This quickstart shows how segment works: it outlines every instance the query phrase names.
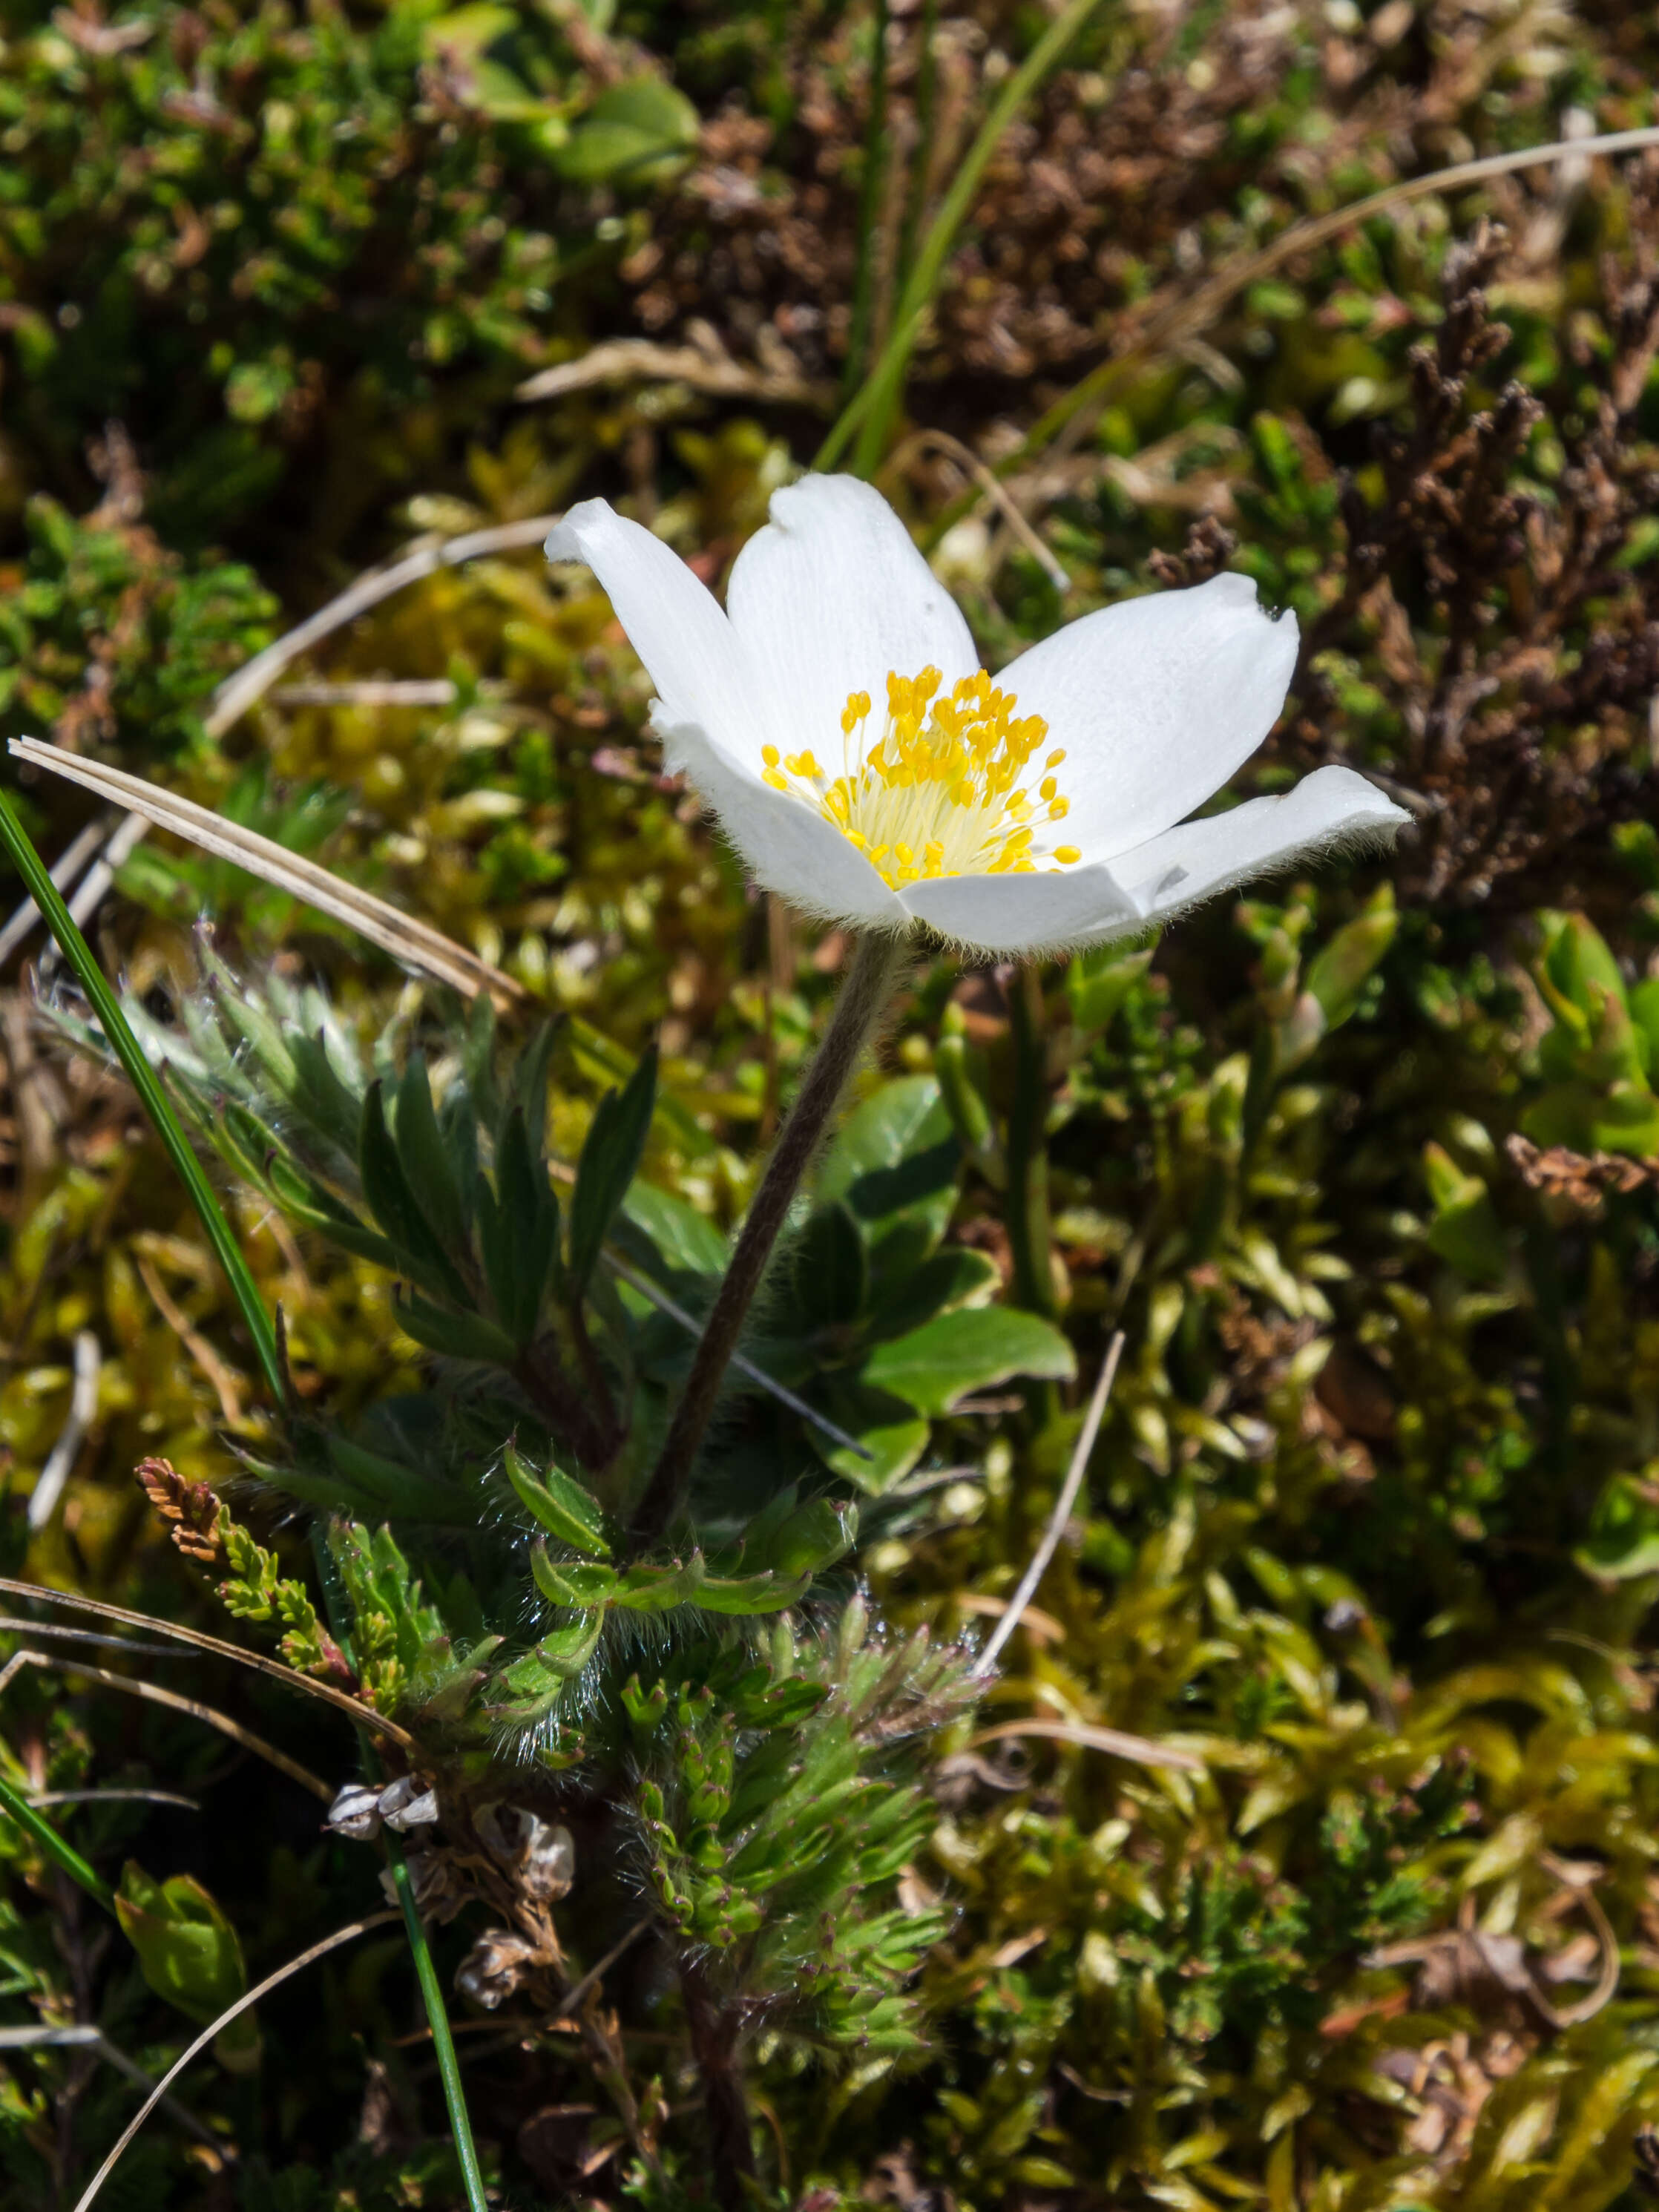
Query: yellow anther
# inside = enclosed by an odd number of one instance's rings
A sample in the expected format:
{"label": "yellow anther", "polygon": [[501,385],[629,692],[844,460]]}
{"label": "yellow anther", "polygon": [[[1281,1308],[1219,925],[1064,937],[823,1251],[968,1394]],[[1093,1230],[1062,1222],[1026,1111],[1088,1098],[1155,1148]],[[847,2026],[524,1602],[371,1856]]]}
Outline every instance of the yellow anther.
{"label": "yellow anther", "polygon": [[1068,811],[1054,772],[1066,758],[1063,750],[1048,753],[1041,779],[1033,776],[1044,814],[1038,817],[1025,777],[1048,732],[1042,717],[1019,714],[1015,696],[999,689],[983,669],[945,684],[941,670],[930,665],[912,676],[887,672],[885,714],[870,732],[871,694],[849,692],[841,712],[843,771],[832,781],[810,749],[784,756],[770,745],[762,749],[764,782],[813,806],[864,854],[888,884],[896,890],[917,880],[1031,872],[1079,858],[1074,846],[1053,850],[1036,833]]}
{"label": "yellow anther", "polygon": [[1054,854],[1054,860],[1064,865],[1073,865],[1082,858],[1079,848],[1068,845],[1055,848]]}

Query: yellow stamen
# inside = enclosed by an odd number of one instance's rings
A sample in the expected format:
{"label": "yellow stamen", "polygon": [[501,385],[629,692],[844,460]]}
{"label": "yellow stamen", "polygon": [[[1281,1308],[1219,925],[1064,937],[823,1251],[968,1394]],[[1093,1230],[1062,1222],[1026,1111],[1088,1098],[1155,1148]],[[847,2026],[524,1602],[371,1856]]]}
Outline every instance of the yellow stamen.
{"label": "yellow stamen", "polygon": [[1063,749],[1048,752],[1036,788],[1042,812],[1037,813],[1027,775],[1048,733],[1042,717],[1018,715],[1018,702],[981,670],[945,689],[941,671],[930,665],[912,677],[890,671],[885,682],[885,714],[871,731],[872,696],[866,691],[849,693],[840,716],[843,743],[841,772],[832,780],[810,749],[782,756],[775,745],[763,747],[763,781],[812,805],[860,850],[895,890],[923,879],[1033,872],[1036,867],[1072,865],[1081,856],[1078,847],[1049,848],[1047,824],[1064,818],[1069,808],[1053,773],[1066,758]]}

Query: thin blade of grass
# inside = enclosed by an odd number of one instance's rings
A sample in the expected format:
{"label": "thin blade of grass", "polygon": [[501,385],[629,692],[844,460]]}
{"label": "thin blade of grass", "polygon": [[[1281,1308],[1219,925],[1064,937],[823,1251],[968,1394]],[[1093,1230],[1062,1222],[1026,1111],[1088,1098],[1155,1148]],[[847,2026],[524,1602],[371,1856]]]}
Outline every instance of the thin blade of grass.
{"label": "thin blade of grass", "polygon": [[384,1833],[389,1863],[428,2018],[470,2212],[488,2212],[488,2202],[471,2130],[454,2040],[427,1935],[415,1900],[412,1881],[399,1839],[388,1830]]}
{"label": "thin blade of grass", "polygon": [[214,1191],[160,1080],[127,1024],[116,996],[7,798],[0,793],[0,836],[93,1008],[108,1042],[122,1065],[189,1195],[240,1308],[276,1406],[283,1403],[283,1386],[274,1330],[253,1278]]}
{"label": "thin blade of grass", "polygon": [[907,368],[925,316],[937,290],[947,258],[993,154],[1027,99],[1038,88],[1103,0],[1072,0],[1007,80],[952,181],[905,283],[885,346],[870,379],[833,426],[812,465],[821,471],[833,466],[856,431],[853,472],[867,478],[882,459]]}
{"label": "thin blade of grass", "polygon": [[0,1775],[0,1812],[11,1819],[58,1867],[113,1917],[115,1910],[114,1893],[82,1856],[4,1777]]}

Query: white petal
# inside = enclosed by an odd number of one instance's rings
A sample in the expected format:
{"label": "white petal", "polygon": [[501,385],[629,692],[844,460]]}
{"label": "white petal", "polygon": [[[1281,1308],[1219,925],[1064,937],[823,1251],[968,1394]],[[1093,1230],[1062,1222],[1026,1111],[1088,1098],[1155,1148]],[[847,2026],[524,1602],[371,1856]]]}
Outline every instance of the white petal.
{"label": "white petal", "polygon": [[581,561],[592,568],[632,647],[653,679],[668,723],[694,723],[740,759],[757,758],[759,743],[754,715],[755,681],[740,643],[714,598],[684,562],[650,532],[617,514],[605,501],[594,499],[573,507],[545,541],[549,561]]}
{"label": "white petal", "polygon": [[878,873],[840,831],[803,801],[766,787],[695,724],[671,725],[659,709],[653,717],[663,740],[665,763],[673,772],[684,774],[701,798],[712,808],[754,878],[814,918],[858,927],[897,932],[908,928],[909,916]]}
{"label": "white petal", "polygon": [[840,718],[849,693],[867,690],[875,704],[871,734],[880,733],[887,674],[915,675],[929,664],[941,669],[947,687],[981,665],[967,624],[893,511],[876,490],[852,477],[811,475],[772,495],[769,522],[744,545],[733,568],[727,590],[727,611],[759,680],[766,740],[787,751],[811,748],[827,769],[838,769],[843,743]]}
{"label": "white petal", "polygon": [[992,955],[1022,956],[1059,952],[1140,930],[1146,919],[1110,869],[1098,866],[1046,872],[926,879],[906,887],[898,896],[910,913],[955,944]]}
{"label": "white petal", "polygon": [[998,680],[1016,695],[1020,713],[1040,714],[1049,726],[1045,751],[1062,746],[1068,756],[1057,778],[1072,806],[1062,834],[1091,860],[1110,860],[1178,821],[1219,789],[1267,735],[1280,711],[1297,654],[1297,631],[1293,616],[1273,621],[1257,606],[1253,581],[1227,572],[1200,586],[1133,599],[1084,617],[1023,654],[1002,671]]}
{"label": "white petal", "polygon": [[1177,826],[1112,863],[1147,920],[1162,920],[1213,894],[1337,846],[1385,842],[1411,817],[1360,774],[1341,766],[1328,766],[1309,775],[1283,796],[1258,799],[1216,817]]}

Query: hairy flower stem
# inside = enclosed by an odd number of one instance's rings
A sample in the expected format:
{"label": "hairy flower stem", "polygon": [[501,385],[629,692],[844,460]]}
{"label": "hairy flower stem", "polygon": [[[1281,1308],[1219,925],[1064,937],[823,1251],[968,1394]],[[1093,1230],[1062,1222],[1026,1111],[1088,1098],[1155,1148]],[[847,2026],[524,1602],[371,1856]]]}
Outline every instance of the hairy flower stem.
{"label": "hairy flower stem", "polygon": [[721,2007],[698,1964],[687,1959],[681,1966],[680,1980],[689,2033],[702,2087],[708,2128],[712,2196],[720,2212],[743,2212],[756,2201],[752,2185],[757,2177],[751,2126],[738,2050],[738,2014],[733,2007]]}
{"label": "hairy flower stem", "polygon": [[[1013,1085],[1008,1119],[1006,1219],[1012,1264],[1012,1303],[1052,1320],[1056,1310],[1051,1251],[1046,1123],[1050,1098],[1047,1060],[1046,1022],[1040,966],[1026,960],[1017,966],[1008,988],[1013,1059]],[[1027,1409],[1036,1429],[1045,1428],[1058,1407],[1058,1396],[1053,1382],[1035,1380],[1027,1386]]]}
{"label": "hairy flower stem", "polygon": [[1015,969],[1008,990],[1014,1065],[1007,1146],[1008,1178],[1007,1223],[1012,1261],[1014,1303],[1028,1310],[1052,1318],[1055,1307],[1050,1249],[1046,1127],[1049,1094],[1046,1060],[1046,1026],[1040,969],[1027,961]]}
{"label": "hairy flower stem", "polygon": [[830,1024],[768,1164],[703,1330],[685,1384],[655,1468],[634,1518],[631,1542],[641,1549],[662,1535],[680,1505],[747,1313],[802,1177],[811,1164],[851,1073],[890,1000],[907,958],[905,940],[882,933],[860,937]]}

